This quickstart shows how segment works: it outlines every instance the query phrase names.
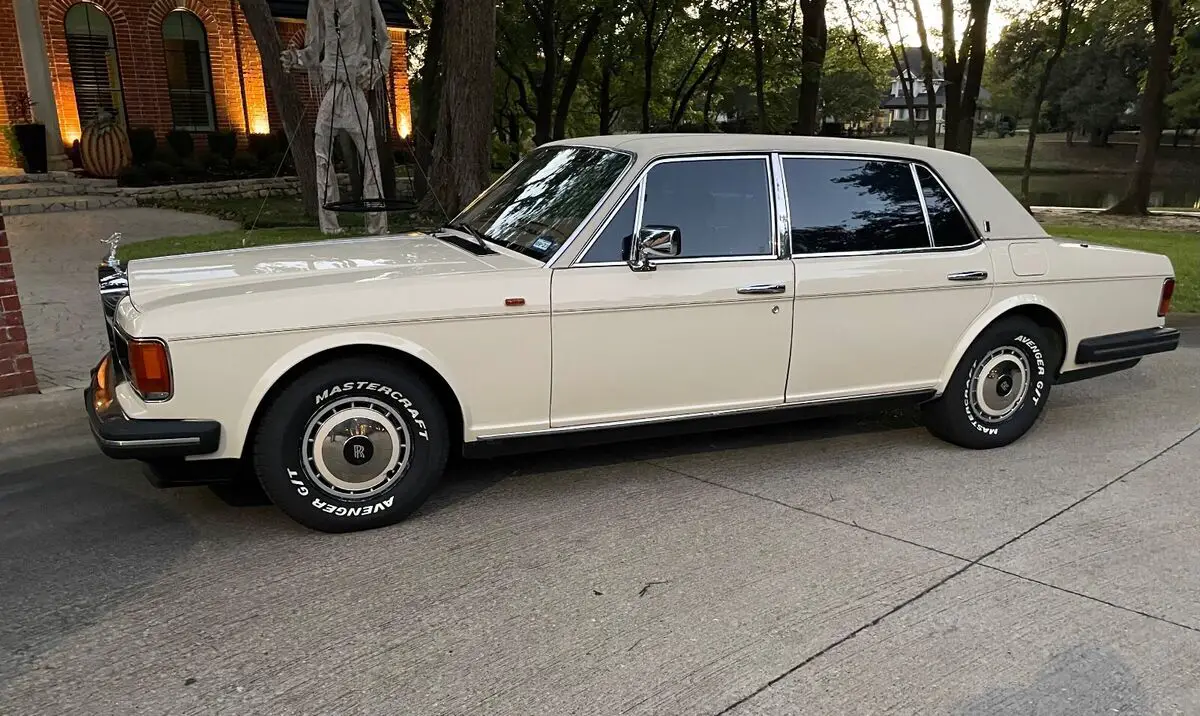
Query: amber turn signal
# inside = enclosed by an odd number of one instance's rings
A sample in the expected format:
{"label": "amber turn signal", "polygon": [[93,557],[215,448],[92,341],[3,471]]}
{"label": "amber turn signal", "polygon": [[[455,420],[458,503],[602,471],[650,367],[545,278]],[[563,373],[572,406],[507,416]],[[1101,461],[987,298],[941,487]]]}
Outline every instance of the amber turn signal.
{"label": "amber turn signal", "polygon": [[1175,286],[1175,282],[1174,278],[1169,278],[1164,281],[1160,297],[1160,302],[1157,317],[1165,317],[1169,312]]}
{"label": "amber turn signal", "polygon": [[134,387],[143,398],[149,400],[165,400],[171,396],[172,388],[171,375],[168,352],[165,344],[158,340],[132,339],[129,343],[129,359],[132,383]]}
{"label": "amber turn signal", "polygon": [[110,378],[110,355],[105,355],[102,360],[97,369],[96,380],[93,395],[93,406],[98,415],[107,411],[112,401]]}

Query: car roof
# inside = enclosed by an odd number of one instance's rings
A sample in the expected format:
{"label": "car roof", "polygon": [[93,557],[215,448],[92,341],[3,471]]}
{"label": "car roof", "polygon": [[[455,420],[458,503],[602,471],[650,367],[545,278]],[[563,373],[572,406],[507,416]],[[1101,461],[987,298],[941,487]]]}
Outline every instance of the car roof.
{"label": "car roof", "polygon": [[551,145],[582,145],[623,150],[650,157],[667,154],[725,152],[773,152],[865,154],[932,161],[953,153],[943,150],[905,142],[836,137],[724,133],[649,133],[641,134],[598,135],[555,141]]}
{"label": "car roof", "polygon": [[582,137],[555,141],[541,146],[589,146],[631,152],[642,167],[663,157],[706,154],[778,153],[869,156],[921,162],[930,166],[985,239],[1021,239],[1047,237],[1045,230],[994,174],[975,158],[969,155],[905,142],[834,137],[725,133],[649,133]]}

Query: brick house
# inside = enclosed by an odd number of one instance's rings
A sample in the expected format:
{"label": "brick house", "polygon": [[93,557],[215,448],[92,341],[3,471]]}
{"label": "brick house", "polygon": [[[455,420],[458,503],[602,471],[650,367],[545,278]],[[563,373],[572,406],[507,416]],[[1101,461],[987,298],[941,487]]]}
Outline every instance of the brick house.
{"label": "brick house", "polygon": [[[235,131],[243,143],[247,135],[283,129],[261,71],[261,58],[237,0],[0,0],[15,11],[0,12],[0,126],[14,123],[19,97],[27,91],[35,102],[36,119],[46,124],[52,168],[65,168],[65,160],[53,138],[57,133],[65,150],[81,135],[81,129],[103,109],[111,110],[128,127],[152,127],[160,137],[174,128],[196,132],[198,146],[203,146],[203,134],[210,131]],[[407,32],[414,27],[400,0],[379,0],[392,40],[391,95],[395,104],[393,134],[407,137],[411,126],[407,66]],[[284,47],[302,44],[307,0],[268,0]],[[315,116],[318,99],[309,95],[305,73],[293,73],[308,112]],[[6,142],[0,142],[0,166],[20,166]]]}

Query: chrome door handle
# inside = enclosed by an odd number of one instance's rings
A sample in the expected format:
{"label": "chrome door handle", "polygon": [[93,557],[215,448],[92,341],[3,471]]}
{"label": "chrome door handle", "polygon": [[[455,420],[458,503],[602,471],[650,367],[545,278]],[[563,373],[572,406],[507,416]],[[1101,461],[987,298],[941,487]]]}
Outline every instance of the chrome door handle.
{"label": "chrome door handle", "polygon": [[984,271],[964,271],[966,272],[951,273],[947,278],[951,281],[978,281],[985,280],[988,276],[988,272]]}
{"label": "chrome door handle", "polygon": [[756,284],[754,285],[744,286],[737,289],[737,294],[777,294],[786,292],[786,286],[783,284]]}

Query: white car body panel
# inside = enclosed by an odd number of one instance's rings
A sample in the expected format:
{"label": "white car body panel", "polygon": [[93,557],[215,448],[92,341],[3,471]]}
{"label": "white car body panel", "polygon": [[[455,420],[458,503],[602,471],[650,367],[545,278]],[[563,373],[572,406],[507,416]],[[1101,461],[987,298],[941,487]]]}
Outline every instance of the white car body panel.
{"label": "white car body panel", "polygon": [[[546,264],[504,248],[482,257],[438,238],[414,234],[238,250],[134,261],[128,266],[130,295],[117,307],[116,323],[128,336],[161,338],[169,347],[175,394],[164,402],[145,402],[125,383],[116,388],[117,401],[130,418],[214,420],[223,426],[219,451],[189,459],[241,457],[262,400],[293,368],[330,350],[364,347],[407,354],[443,379],[462,412],[464,442],[513,436],[922,390],[941,392],[961,355],[983,328],[1007,311],[1035,305],[1054,314],[1066,333],[1063,371],[1075,368],[1075,350],[1081,339],[1164,325],[1157,312],[1160,289],[1173,270],[1166,256],[1053,239],[982,165],[971,157],[900,143],[822,138],[719,135],[636,135],[560,141],[631,151],[634,163],[566,243]],[[655,271],[635,272],[624,264],[576,265],[577,261],[648,165],[661,157],[713,152],[883,156],[924,162],[942,179],[983,239],[959,250],[697,262],[663,260]],[[784,283],[781,295],[739,295],[741,285]],[[984,282],[954,283],[946,277],[963,271],[987,271]],[[780,215],[780,236],[787,236],[786,213]]]}

